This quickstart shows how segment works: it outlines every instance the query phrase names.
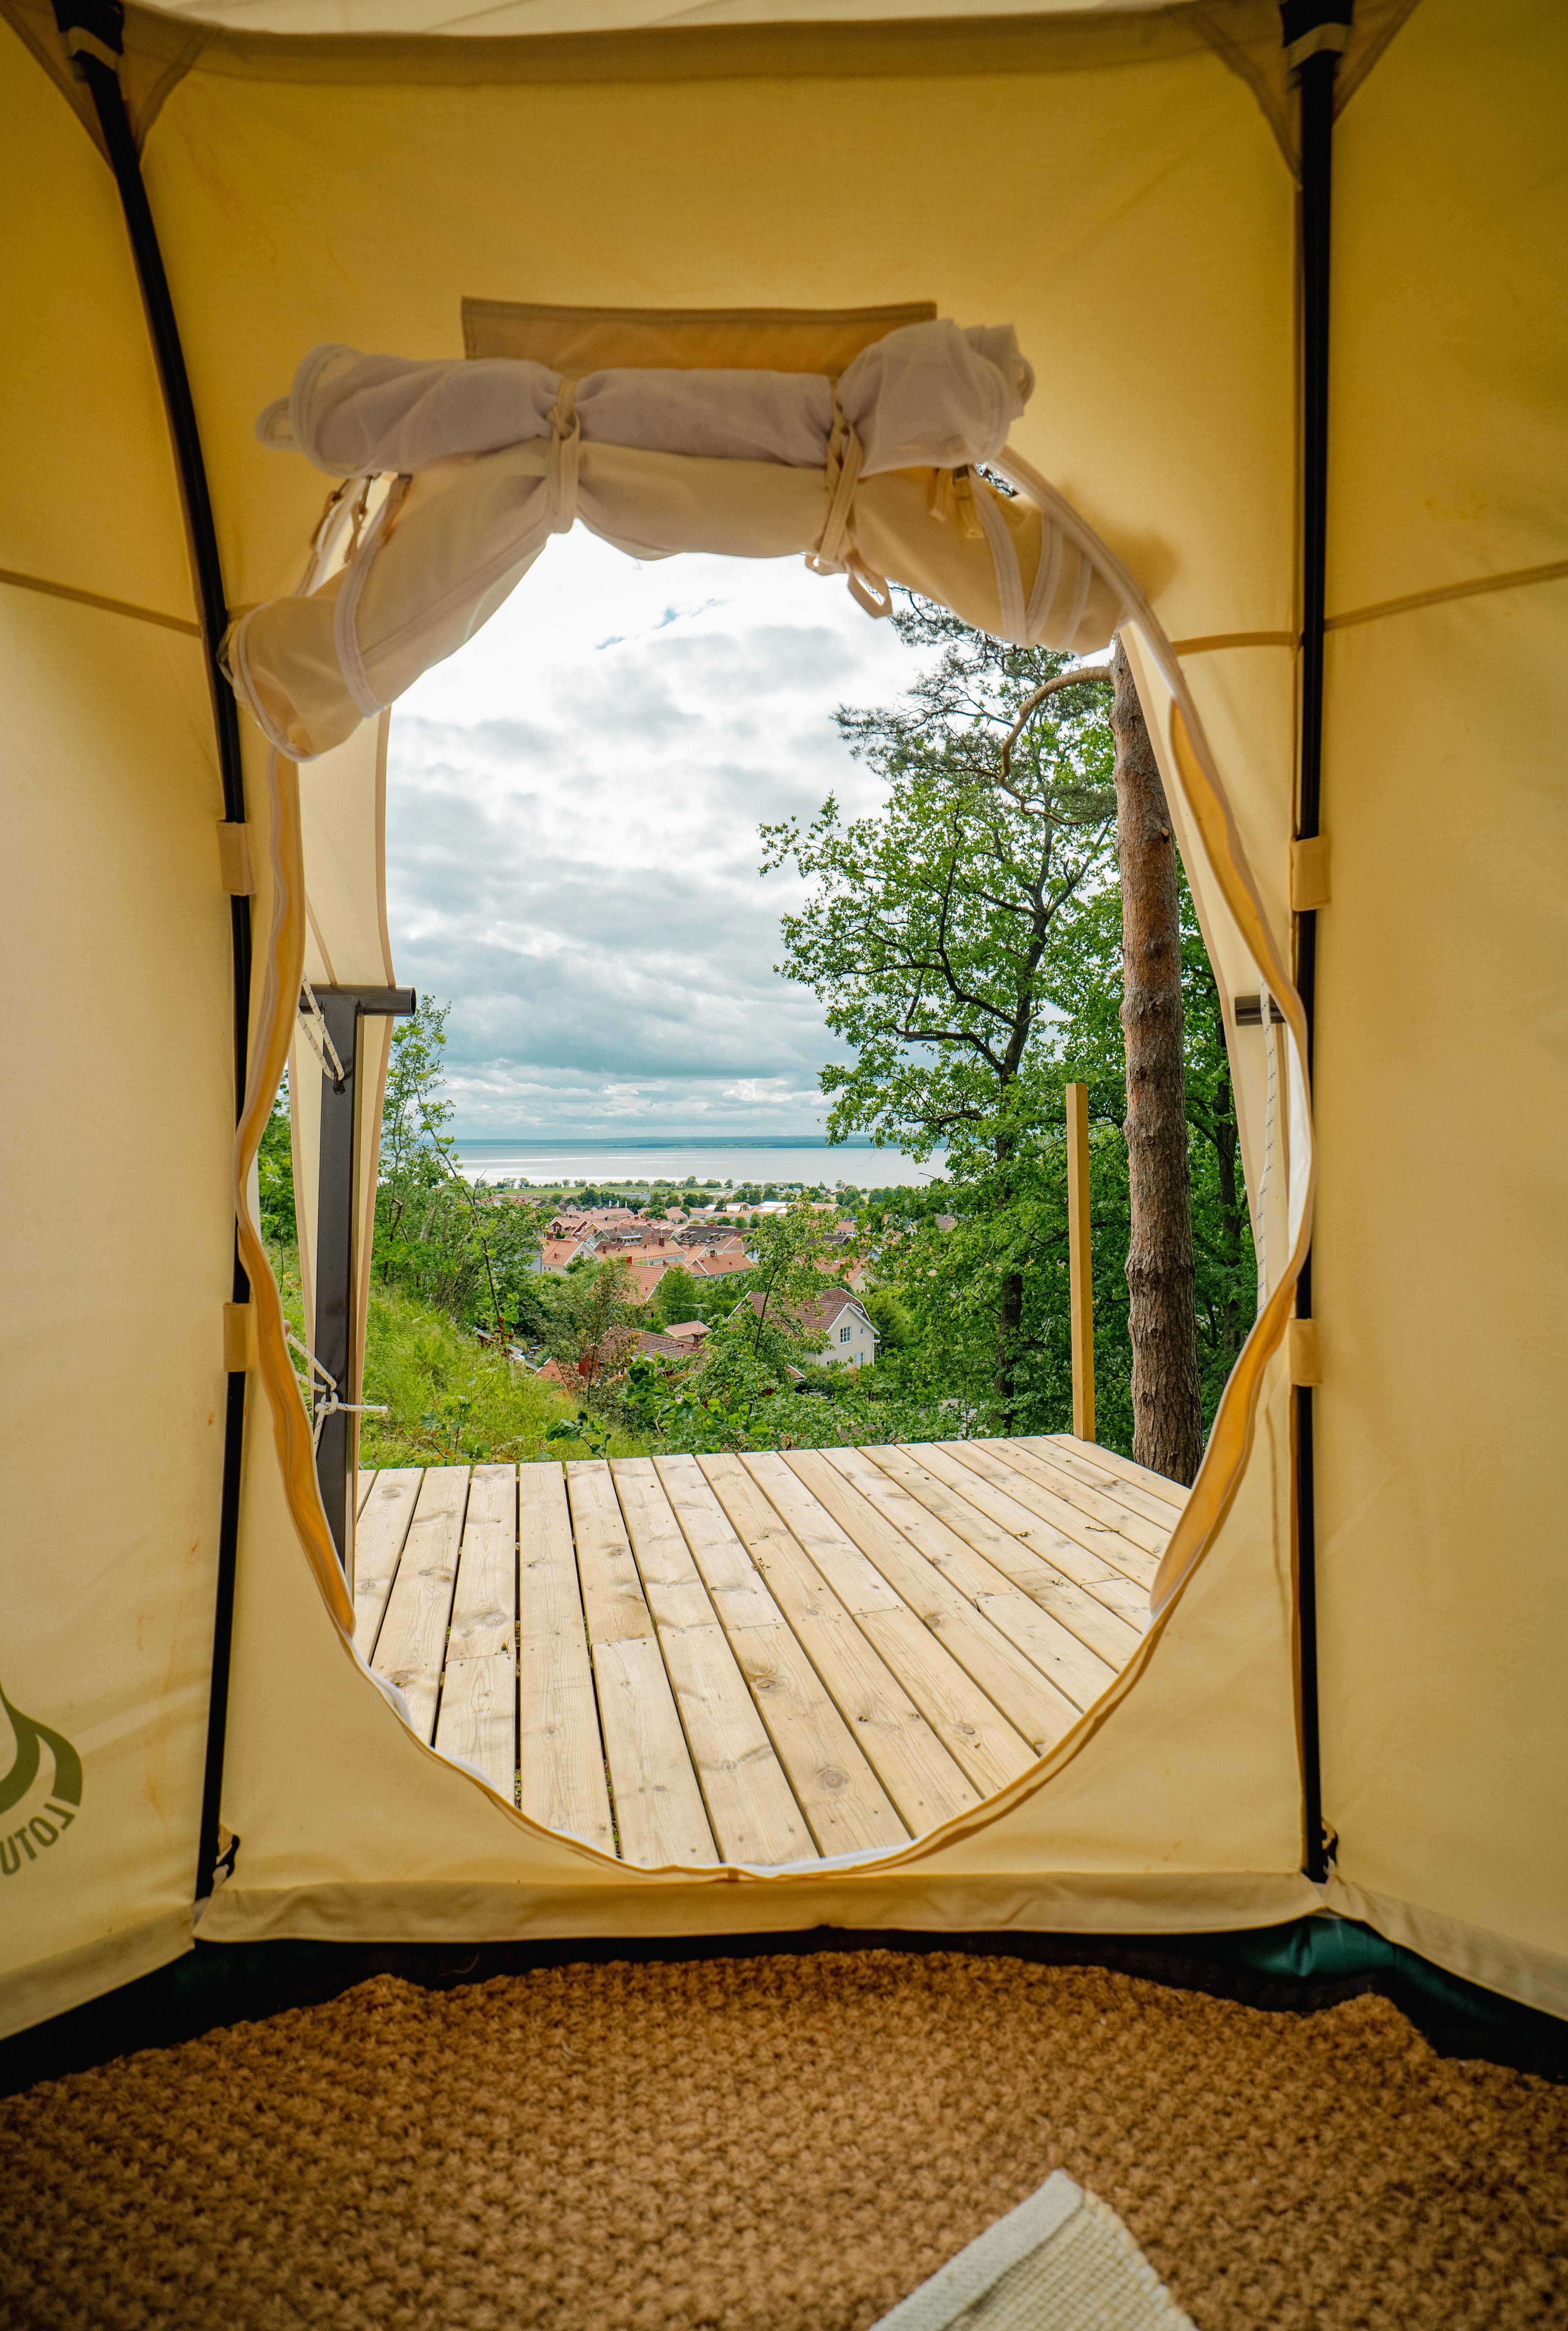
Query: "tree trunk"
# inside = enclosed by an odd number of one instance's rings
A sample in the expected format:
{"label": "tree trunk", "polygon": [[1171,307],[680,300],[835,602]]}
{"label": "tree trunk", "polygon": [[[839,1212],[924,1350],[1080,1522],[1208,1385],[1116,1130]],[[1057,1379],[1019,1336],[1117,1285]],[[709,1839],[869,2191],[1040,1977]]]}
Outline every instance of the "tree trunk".
{"label": "tree trunk", "polygon": [[1121,1016],[1126,1045],[1130,1229],[1126,1277],[1129,1291],[1135,1460],[1183,1484],[1194,1478],[1202,1443],[1185,1095],[1179,909],[1176,852],[1162,784],[1125,652],[1118,639],[1113,657],[1113,727],[1123,928],[1124,997]]}

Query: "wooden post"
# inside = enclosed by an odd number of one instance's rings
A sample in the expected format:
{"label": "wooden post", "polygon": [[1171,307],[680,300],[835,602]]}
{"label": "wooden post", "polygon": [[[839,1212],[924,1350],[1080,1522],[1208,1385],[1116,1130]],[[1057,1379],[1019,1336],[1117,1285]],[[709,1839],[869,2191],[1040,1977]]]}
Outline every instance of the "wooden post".
{"label": "wooden post", "polygon": [[1078,1438],[1092,1442],[1096,1439],[1088,1088],[1086,1083],[1069,1083],[1066,1088],[1073,1432]]}

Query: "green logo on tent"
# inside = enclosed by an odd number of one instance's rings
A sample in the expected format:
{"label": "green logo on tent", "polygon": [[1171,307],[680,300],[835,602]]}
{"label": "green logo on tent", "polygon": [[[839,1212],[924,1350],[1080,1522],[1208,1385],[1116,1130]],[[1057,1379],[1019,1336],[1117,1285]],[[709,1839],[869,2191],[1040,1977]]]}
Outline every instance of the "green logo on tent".
{"label": "green logo on tent", "polygon": [[10,1770],[0,1780],[0,1817],[22,1802],[37,1782],[43,1747],[48,1746],[53,1764],[53,1785],[43,1809],[19,1829],[0,1838],[0,1877],[9,1877],[38,1860],[42,1852],[53,1845],[74,1821],[82,1795],[82,1767],[79,1753],[64,1736],[16,1708],[0,1687],[0,1699],[15,1737],[15,1754]]}

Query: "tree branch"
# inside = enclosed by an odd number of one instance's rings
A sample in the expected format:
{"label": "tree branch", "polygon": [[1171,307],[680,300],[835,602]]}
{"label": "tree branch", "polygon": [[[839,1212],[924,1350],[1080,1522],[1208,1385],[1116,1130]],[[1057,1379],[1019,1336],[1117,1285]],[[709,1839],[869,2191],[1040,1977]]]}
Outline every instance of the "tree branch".
{"label": "tree branch", "polygon": [[1012,752],[1033,712],[1052,695],[1069,687],[1083,685],[1113,685],[1109,665],[1060,674],[1044,683],[1025,699],[1002,747],[1001,761],[1001,780],[1006,785],[1010,781]]}

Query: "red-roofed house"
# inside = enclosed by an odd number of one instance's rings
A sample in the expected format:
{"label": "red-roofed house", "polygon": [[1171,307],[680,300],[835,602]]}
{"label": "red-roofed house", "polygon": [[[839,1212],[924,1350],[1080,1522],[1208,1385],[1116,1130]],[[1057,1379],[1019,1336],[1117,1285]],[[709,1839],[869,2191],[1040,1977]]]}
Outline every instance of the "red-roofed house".
{"label": "red-roofed house", "polygon": [[717,1279],[750,1270],[753,1266],[750,1259],[743,1249],[736,1251],[723,1249],[700,1256],[692,1255],[684,1266],[698,1279]]}
{"label": "red-roofed house", "polygon": [[664,1340],[672,1341],[683,1350],[689,1352],[698,1350],[710,1331],[708,1326],[698,1320],[667,1325]]}
{"label": "red-roofed house", "polygon": [[[667,1270],[675,1266],[661,1258],[648,1261],[630,1261],[625,1264],[632,1281],[632,1299],[640,1307],[649,1301]],[[617,1256],[618,1262],[625,1259]]]}
{"label": "red-roofed house", "polygon": [[[679,1331],[654,1332],[638,1330],[633,1333],[632,1344],[626,1356],[628,1359],[636,1356],[662,1356],[673,1360],[689,1359],[695,1355],[700,1357],[700,1343],[683,1339]],[[707,1329],[698,1328],[698,1336],[707,1334]]]}

